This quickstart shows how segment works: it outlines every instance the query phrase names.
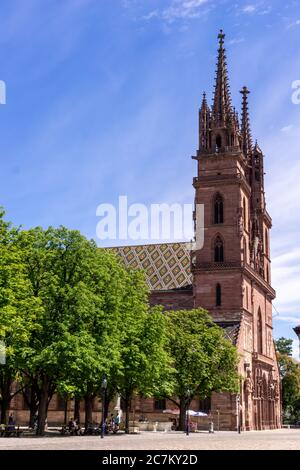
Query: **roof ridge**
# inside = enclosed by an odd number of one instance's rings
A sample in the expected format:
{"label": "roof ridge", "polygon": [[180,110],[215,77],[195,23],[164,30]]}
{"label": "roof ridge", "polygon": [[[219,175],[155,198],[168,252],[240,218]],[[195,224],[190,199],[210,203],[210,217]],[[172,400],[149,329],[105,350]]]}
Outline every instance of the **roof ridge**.
{"label": "roof ridge", "polygon": [[121,248],[134,248],[139,247],[154,246],[171,245],[175,245],[179,244],[183,245],[187,245],[191,243],[190,241],[176,241],[172,242],[166,242],[154,243],[150,243],[131,245],[125,245],[107,246],[103,247],[99,246],[98,248],[108,249]]}

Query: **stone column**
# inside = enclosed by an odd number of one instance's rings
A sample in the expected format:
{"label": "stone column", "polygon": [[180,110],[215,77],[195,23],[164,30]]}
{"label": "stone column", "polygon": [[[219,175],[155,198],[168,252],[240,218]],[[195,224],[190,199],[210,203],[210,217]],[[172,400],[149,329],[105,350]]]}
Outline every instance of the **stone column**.
{"label": "stone column", "polygon": [[252,376],[250,368],[248,368],[246,372],[246,378],[244,384],[244,389],[245,411],[245,429],[250,431],[253,427],[253,416],[252,401],[253,387],[253,383]]}

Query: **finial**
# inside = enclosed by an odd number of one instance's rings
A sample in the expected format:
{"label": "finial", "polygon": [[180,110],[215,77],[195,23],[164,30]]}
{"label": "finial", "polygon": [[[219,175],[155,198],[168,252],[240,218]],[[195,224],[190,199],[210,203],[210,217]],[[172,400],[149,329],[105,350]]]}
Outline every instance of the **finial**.
{"label": "finial", "polygon": [[221,126],[225,126],[225,124],[230,117],[232,113],[231,99],[229,85],[227,68],[224,44],[225,35],[222,29],[221,29],[218,36],[219,42],[218,56],[216,72],[215,85],[213,107],[213,118],[216,123]]}
{"label": "finial", "polygon": [[219,45],[222,47],[224,43],[225,34],[224,33],[222,29],[221,28],[218,36],[219,41]]}
{"label": "finial", "polygon": [[207,112],[208,108],[206,97],[206,92],[203,92],[203,97],[201,106],[201,110],[206,110]]}
{"label": "finial", "polygon": [[250,93],[250,92],[246,86],[244,86],[240,91],[241,94],[246,95]]}
{"label": "finial", "polygon": [[249,158],[252,152],[252,138],[251,133],[249,116],[248,107],[248,98],[247,96],[250,92],[246,86],[243,86],[240,92],[242,95],[242,118],[241,123],[242,145],[242,149],[244,153],[245,159]]}

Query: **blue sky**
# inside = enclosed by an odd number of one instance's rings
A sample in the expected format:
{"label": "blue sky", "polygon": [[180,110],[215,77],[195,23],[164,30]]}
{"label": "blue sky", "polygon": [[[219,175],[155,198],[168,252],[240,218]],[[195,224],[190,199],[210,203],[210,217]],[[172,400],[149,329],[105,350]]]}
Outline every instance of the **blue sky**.
{"label": "blue sky", "polygon": [[197,147],[197,114],[204,89],[211,101],[214,79],[218,29],[223,28],[226,33],[226,44],[232,96],[235,106],[240,107],[240,87],[246,85],[251,89],[250,104],[252,130],[265,154],[266,188],[268,209],[273,218],[272,240],[273,284],[277,290],[276,309],[274,320],[275,334],[294,337],[291,327],[300,322],[300,250],[298,240],[300,201],[299,177],[300,171],[299,150],[300,106],[292,103],[292,82],[300,79],[300,1],[289,1],[163,0],[1,0],[0,35],[0,78],[7,84],[7,104],[0,107],[1,204],[5,207],[8,219],[27,228],[33,226],[63,225],[81,230],[86,236],[94,238],[97,221],[96,208],[100,203],[116,203],[119,195],[127,194],[129,203],[193,202],[192,178],[196,173],[195,163],[190,159]]}

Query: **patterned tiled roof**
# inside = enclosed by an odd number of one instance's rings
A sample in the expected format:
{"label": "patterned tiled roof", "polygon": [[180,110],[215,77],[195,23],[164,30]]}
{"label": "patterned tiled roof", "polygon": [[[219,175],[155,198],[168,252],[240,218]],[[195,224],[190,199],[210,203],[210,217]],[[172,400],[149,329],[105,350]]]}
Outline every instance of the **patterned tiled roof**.
{"label": "patterned tiled roof", "polygon": [[224,330],[226,339],[228,339],[235,345],[236,345],[238,338],[240,326],[240,321],[235,321],[237,322],[216,322],[216,324]]}
{"label": "patterned tiled roof", "polygon": [[185,287],[191,284],[192,280],[190,268],[190,243],[183,242],[177,243],[151,244],[146,245],[126,246],[115,247],[111,249],[121,256],[126,266],[137,269],[143,269],[146,275],[147,282],[151,290],[167,290]]}

